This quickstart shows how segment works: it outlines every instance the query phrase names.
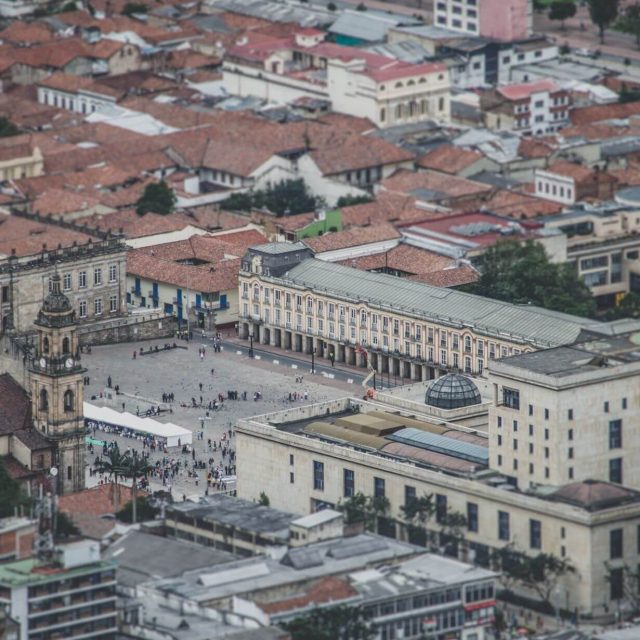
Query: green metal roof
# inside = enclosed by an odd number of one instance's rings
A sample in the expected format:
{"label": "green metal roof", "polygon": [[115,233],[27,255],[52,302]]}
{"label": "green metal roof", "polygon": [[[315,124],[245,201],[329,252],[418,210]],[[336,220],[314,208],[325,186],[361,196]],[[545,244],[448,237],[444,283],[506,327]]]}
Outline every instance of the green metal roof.
{"label": "green metal roof", "polygon": [[69,569],[59,568],[38,568],[37,558],[30,558],[0,565],[0,585],[13,588],[28,585],[35,585],[82,575],[115,568],[117,563],[109,561],[101,561]]}
{"label": "green metal roof", "polygon": [[466,327],[479,334],[528,344],[538,347],[557,346],[574,342],[582,329],[596,330],[607,325],[592,320],[528,305],[518,305],[383,274],[364,271],[315,259],[307,259],[287,272],[282,280],[301,288],[305,288],[353,303],[366,303],[372,307],[391,312],[399,312],[442,325],[461,329]]}

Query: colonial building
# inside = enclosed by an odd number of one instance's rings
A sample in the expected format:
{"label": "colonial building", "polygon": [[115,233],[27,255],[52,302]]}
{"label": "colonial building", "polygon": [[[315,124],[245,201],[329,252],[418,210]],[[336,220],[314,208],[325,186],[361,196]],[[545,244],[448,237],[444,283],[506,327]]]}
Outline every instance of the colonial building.
{"label": "colonial building", "polygon": [[524,352],[566,344],[575,340],[583,329],[601,326],[591,320],[530,306],[520,306],[379,273],[371,273],[312,258],[312,251],[302,243],[274,243],[250,248],[243,259],[239,277],[240,317],[239,336],[290,350],[309,353],[354,365],[365,366],[366,360],[380,374],[415,380],[431,379],[451,369],[480,375],[490,361]]}
{"label": "colonial building", "polygon": [[61,277],[56,273],[51,279],[52,289],[45,299],[35,322],[37,333],[35,349],[25,351],[25,361],[28,365],[25,390],[8,374],[2,375],[1,384],[5,391],[0,400],[0,452],[10,474],[30,486],[30,482],[55,467],[57,474],[57,487],[59,494],[82,490],[85,485],[85,432],[82,412],[83,402],[83,375],[86,371],[80,363],[76,316],[69,300],[61,291]]}
{"label": "colonial building", "polygon": [[56,266],[61,279],[61,290],[68,297],[79,322],[83,324],[126,315],[126,247],[120,238],[106,235],[102,238],[92,235],[71,224],[65,226],[53,224],[36,216],[0,215],[0,333],[12,328],[19,332],[30,331],[44,299],[51,290],[51,268]]}

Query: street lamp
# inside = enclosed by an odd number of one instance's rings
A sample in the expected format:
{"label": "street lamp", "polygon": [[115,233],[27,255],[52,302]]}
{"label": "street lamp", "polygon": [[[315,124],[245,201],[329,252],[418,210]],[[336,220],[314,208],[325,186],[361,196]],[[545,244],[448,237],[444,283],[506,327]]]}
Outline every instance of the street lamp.
{"label": "street lamp", "polygon": [[252,331],[249,335],[250,342],[249,357],[252,358],[254,357],[253,347],[253,343],[254,335]]}
{"label": "street lamp", "polygon": [[311,370],[311,374],[315,374],[315,360],[316,348],[313,348],[311,354],[311,361],[312,365]]}

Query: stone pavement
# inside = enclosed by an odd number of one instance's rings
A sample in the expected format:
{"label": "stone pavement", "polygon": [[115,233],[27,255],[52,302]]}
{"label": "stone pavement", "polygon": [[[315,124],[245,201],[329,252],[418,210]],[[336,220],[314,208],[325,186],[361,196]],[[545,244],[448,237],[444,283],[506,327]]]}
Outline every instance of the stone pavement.
{"label": "stone pavement", "polygon": [[[308,394],[307,403],[318,402],[360,392],[360,386],[310,375],[305,372],[277,366],[265,360],[252,360],[223,341],[223,351],[215,354],[209,340],[194,337],[194,341],[177,343],[188,349],[173,349],[133,359],[133,352],[143,346],[145,351],[157,345],[162,348],[163,340],[92,348],[92,354],[83,354],[82,359],[91,383],[85,389],[85,401],[123,411],[146,413],[148,407],[162,405],[162,393],[174,393],[173,413],[163,413],[157,420],[176,424],[194,431],[195,459],[207,462],[213,457],[215,467],[223,463],[220,449],[214,453],[208,447],[208,439],[218,442],[233,429],[238,419],[278,410],[289,404],[289,393]],[[191,468],[194,459],[191,453],[183,454],[176,448],[165,454],[157,452],[150,457],[152,464],[163,458],[181,460],[181,472],[171,483],[174,497],[203,495],[206,488],[206,471],[197,470],[198,478],[189,477],[184,464]],[[96,431],[95,439],[117,441],[121,451],[133,446],[142,451],[142,444],[136,440]],[[222,410],[210,411],[208,420],[204,406],[191,407],[193,397],[197,405],[206,404],[220,393],[225,396]],[[119,385],[120,393],[112,402],[100,397],[106,388],[109,375],[113,386]],[[247,400],[226,400],[228,390],[236,390],[240,398],[246,390]],[[99,483],[98,476],[88,476],[88,487]],[[161,481],[152,479],[151,489],[163,488]],[[89,463],[102,451],[97,448],[88,457]],[[204,345],[206,351],[203,360],[199,356],[199,348]],[[262,399],[254,402],[254,392],[260,392]],[[204,431],[202,440],[196,438],[197,431]],[[303,383],[295,382],[298,375],[303,375]],[[231,449],[236,448],[231,437]],[[229,465],[228,458],[223,465]]]}

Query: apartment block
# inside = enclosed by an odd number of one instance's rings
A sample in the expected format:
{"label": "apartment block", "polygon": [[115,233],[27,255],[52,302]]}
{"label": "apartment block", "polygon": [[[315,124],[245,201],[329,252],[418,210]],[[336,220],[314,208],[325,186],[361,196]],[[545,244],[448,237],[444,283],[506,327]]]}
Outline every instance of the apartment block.
{"label": "apartment block", "polygon": [[0,565],[0,603],[9,610],[9,614],[20,626],[19,640],[114,640],[117,631],[115,563],[100,560],[99,543],[82,541],[57,548],[54,562],[41,564],[35,557]]}

